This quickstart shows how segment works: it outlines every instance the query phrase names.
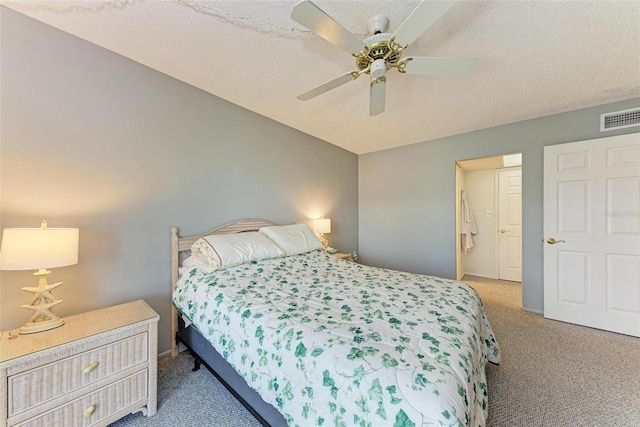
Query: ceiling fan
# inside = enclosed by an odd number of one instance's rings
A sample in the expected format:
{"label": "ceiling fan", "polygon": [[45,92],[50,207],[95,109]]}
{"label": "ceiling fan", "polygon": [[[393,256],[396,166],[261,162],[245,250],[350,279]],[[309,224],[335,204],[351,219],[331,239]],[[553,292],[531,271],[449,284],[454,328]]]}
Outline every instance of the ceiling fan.
{"label": "ceiling fan", "polygon": [[363,74],[371,74],[370,91],[370,115],[377,115],[385,111],[386,79],[385,74],[390,68],[395,68],[401,73],[422,75],[463,77],[475,67],[477,60],[469,58],[427,57],[403,57],[404,50],[454,5],[455,1],[422,1],[399,27],[394,34],[385,33],[389,22],[388,18],[383,15],[374,16],[369,22],[368,29],[372,35],[363,41],[359,39],[310,1],[304,0],[294,7],[291,15],[292,19],[326,40],[354,56],[358,70],[349,72],[298,96],[300,100],[306,101],[356,79]]}

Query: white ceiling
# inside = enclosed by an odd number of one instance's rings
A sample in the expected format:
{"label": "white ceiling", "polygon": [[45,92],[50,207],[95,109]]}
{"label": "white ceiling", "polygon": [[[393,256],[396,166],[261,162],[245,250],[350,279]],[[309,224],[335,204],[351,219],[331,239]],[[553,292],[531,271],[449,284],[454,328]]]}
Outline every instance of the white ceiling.
{"label": "white ceiling", "polygon": [[[366,76],[304,103],[295,96],[356,68],[354,58],[305,29],[289,17],[295,1],[204,1],[189,0],[45,1],[14,1],[0,0],[1,4],[136,61],[255,112],[359,154],[386,149],[508,123],[640,96],[640,1],[460,1],[408,48],[404,56],[441,56],[478,58],[478,66],[465,78],[431,77],[401,74],[392,69],[387,75],[387,105],[384,114],[369,117],[369,81]],[[381,12],[389,17],[391,34],[416,6],[418,1],[316,1],[317,5],[360,38],[366,38],[366,21]]]}

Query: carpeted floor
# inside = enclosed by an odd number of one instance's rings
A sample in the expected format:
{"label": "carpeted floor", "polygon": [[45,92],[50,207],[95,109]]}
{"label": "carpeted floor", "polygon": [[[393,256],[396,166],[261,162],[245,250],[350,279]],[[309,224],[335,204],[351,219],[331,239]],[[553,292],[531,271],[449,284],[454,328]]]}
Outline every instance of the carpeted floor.
{"label": "carpeted floor", "polygon": [[139,413],[132,414],[110,425],[110,427],[137,427],[150,426],[173,427],[257,427],[262,426],[226,389],[203,365],[197,372],[192,372],[194,361],[187,351],[174,358],[168,357],[160,359],[158,363],[158,412],[153,417],[146,417]]}
{"label": "carpeted floor", "polygon": [[[464,281],[474,287],[481,296],[502,352],[501,366],[488,365],[489,413],[488,425],[494,427],[538,426],[640,427],[640,339],[549,320],[521,309],[522,292],[520,284],[466,276]],[[149,419],[138,413],[130,415],[111,425],[119,427],[163,426],[170,427],[252,427],[260,425],[205,368],[192,373],[192,358],[184,353],[174,359],[166,358],[159,361],[158,391],[158,413]]]}
{"label": "carpeted floor", "polygon": [[474,287],[480,294],[502,353],[501,366],[487,365],[489,397],[489,426],[576,426],[629,427],[640,426],[640,339],[632,337],[550,320],[521,310],[522,293],[520,284],[465,276],[463,281]]}

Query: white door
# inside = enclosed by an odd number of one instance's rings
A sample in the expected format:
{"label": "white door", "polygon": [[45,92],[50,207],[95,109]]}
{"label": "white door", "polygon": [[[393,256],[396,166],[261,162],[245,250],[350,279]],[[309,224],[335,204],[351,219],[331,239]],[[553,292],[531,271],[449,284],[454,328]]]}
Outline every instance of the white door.
{"label": "white door", "polygon": [[521,168],[515,169],[498,170],[498,249],[499,279],[504,280],[522,282],[521,225],[521,220],[522,216],[521,209],[522,203],[521,201],[522,189]]}
{"label": "white door", "polygon": [[544,147],[544,315],[549,318],[640,337],[640,133]]}

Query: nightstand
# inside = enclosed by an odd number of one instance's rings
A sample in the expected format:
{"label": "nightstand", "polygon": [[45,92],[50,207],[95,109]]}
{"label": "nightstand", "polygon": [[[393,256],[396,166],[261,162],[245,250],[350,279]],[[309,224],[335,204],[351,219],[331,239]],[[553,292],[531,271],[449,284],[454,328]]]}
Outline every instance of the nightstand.
{"label": "nightstand", "polygon": [[149,417],[156,413],[157,367],[157,329],[158,315],[142,300],[64,318],[66,323],[58,328],[43,332],[17,336],[8,332],[2,332],[0,339],[0,426],[105,426],[132,412],[141,411]]}
{"label": "nightstand", "polygon": [[337,252],[332,254],[330,254],[338,258],[346,260],[351,262],[355,261],[354,260],[351,253],[341,253]]}

